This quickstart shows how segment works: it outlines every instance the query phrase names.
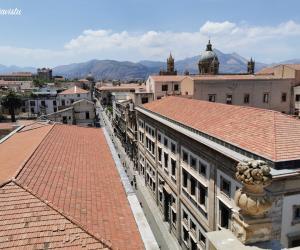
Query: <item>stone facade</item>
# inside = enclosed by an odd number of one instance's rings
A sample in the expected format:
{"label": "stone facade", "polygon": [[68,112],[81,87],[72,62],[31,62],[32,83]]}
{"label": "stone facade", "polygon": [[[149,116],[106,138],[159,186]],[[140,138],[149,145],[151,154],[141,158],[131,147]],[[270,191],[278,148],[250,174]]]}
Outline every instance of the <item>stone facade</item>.
{"label": "stone facade", "polygon": [[69,107],[50,114],[42,116],[41,118],[44,119],[48,119],[52,121],[59,122],[66,124],[69,124],[85,126],[95,126],[96,116],[95,109],[95,105],[93,102],[86,100],[83,99],[75,102]]}
{"label": "stone facade", "polygon": [[[232,154],[227,154],[227,150],[236,150],[232,148],[228,148],[221,152],[213,147],[203,143],[200,135],[187,127],[138,107],[137,111],[138,169],[140,175],[144,176],[146,185],[151,193],[165,220],[170,226],[170,230],[178,240],[183,249],[206,249],[208,242],[206,233],[222,229],[228,229],[236,234],[240,241],[250,245],[272,240],[271,244],[280,244],[285,247],[291,246],[291,238],[296,245],[298,238],[292,238],[290,231],[283,226],[285,220],[282,208],[285,204],[290,207],[286,212],[291,213],[290,209],[300,203],[294,198],[293,203],[284,203],[288,198],[290,192],[300,193],[300,187],[289,178],[273,169],[274,164],[271,160],[261,161],[252,161],[258,157],[248,152],[246,157],[232,159]],[[299,175],[291,170],[290,173],[294,173],[294,179],[300,181]],[[250,162],[247,170],[243,162],[246,158]],[[236,165],[240,168],[239,175],[236,175]],[[242,196],[250,202],[243,203]],[[258,183],[262,183],[260,187],[256,187]],[[272,184],[268,181],[273,177]]]}

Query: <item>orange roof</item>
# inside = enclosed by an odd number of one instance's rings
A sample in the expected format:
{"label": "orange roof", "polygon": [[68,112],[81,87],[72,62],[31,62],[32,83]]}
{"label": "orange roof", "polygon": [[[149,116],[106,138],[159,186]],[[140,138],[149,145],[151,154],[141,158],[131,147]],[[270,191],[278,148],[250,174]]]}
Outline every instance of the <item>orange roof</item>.
{"label": "orange roof", "polygon": [[163,82],[180,82],[188,76],[176,75],[152,75],[150,76],[154,81]]}
{"label": "orange roof", "polygon": [[59,213],[59,212],[44,202],[40,200],[28,191],[12,182],[1,188],[0,197],[0,249],[55,249],[59,248],[68,249],[108,249],[105,244],[101,242],[78,225]]}
{"label": "orange roof", "polygon": [[1,171],[0,174],[0,184],[8,181],[14,177],[17,172],[31,155],[54,125],[35,123],[27,126],[20,130],[8,139],[1,143],[0,146]]}
{"label": "orange roof", "polygon": [[287,66],[296,70],[300,70],[300,64],[284,64],[284,66]]}
{"label": "orange roof", "polygon": [[227,74],[229,75],[191,75],[190,77],[194,80],[264,80],[283,79],[272,75],[255,75],[251,74],[239,75],[240,74],[233,75]]}
{"label": "orange roof", "polygon": [[117,90],[115,91],[120,90],[134,90],[138,89],[142,88],[140,89],[145,89],[145,85],[135,84],[120,84],[122,85],[118,85],[114,86],[113,85],[109,86],[107,85],[105,86],[97,87],[97,89],[101,91],[102,90],[110,90],[112,91]]}
{"label": "orange roof", "polygon": [[85,94],[90,92],[88,91],[83,89],[76,86],[73,87],[68,89],[58,94],[62,95],[77,94]]}
{"label": "orange roof", "polygon": [[198,130],[219,139],[273,161],[283,161],[300,159],[300,120],[276,111],[255,108],[229,105],[171,96],[143,105],[144,108]]}
{"label": "orange roof", "polygon": [[256,75],[273,75],[274,73],[274,68],[280,66],[289,67],[295,70],[300,70],[300,64],[279,64],[281,65],[276,65],[272,67],[267,67],[263,69],[256,73]]}
{"label": "orange roof", "polygon": [[255,73],[257,75],[273,75],[274,73],[274,68],[272,67],[267,67],[265,68],[264,68],[261,70]]}
{"label": "orange roof", "polygon": [[[128,202],[125,191],[108,146],[104,135],[102,129],[88,128],[56,124],[44,139],[36,150],[32,155],[16,178],[16,182],[22,187],[30,192],[39,199],[58,209],[61,213],[72,221],[77,221],[89,232],[96,238],[103,239],[111,244],[113,249],[144,249],[140,234]],[[24,147],[20,143],[18,147]]]}

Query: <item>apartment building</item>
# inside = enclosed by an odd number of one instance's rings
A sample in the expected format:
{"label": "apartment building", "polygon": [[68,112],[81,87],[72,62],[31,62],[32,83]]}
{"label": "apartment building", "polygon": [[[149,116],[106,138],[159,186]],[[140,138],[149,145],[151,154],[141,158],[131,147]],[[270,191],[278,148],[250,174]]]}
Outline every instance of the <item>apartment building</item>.
{"label": "apartment building", "polygon": [[[298,245],[300,237],[299,232],[300,205],[299,201],[300,193],[299,176],[300,144],[300,121],[294,118],[279,112],[262,109],[221,104],[171,96],[137,107],[138,141],[138,166],[139,174],[145,177],[145,182],[170,229],[184,249],[205,249],[208,245],[207,232],[215,231],[225,228],[230,230],[245,244],[258,244],[262,241],[282,247],[293,247]],[[252,160],[254,168],[259,165],[264,163],[266,179],[271,178],[267,174],[269,170],[273,179],[271,184],[265,188],[267,194],[262,195],[260,199],[266,199],[268,195],[272,196],[272,202],[261,202],[270,205],[265,207],[258,202],[254,203],[257,215],[261,214],[258,220],[254,215],[244,216],[248,210],[234,201],[237,191],[245,187],[245,183],[236,179],[237,165],[247,161],[251,165]],[[253,230],[252,235],[246,229],[240,230],[243,225],[248,225]],[[264,232],[264,238],[254,232]]]}
{"label": "apartment building", "polygon": [[95,104],[92,102],[85,99],[81,99],[83,100],[76,101],[71,104],[71,106],[48,114],[41,117],[43,119],[52,120],[50,121],[59,122],[65,124],[85,126],[89,126],[90,127],[95,126],[96,118],[95,108]]}
{"label": "apartment building", "polygon": [[149,92],[153,93],[153,97],[155,101],[156,100],[160,99],[165,96],[174,95],[179,95],[192,96],[194,90],[193,86],[193,81],[190,77],[179,75],[153,75],[149,76],[146,82],[146,88],[147,92]]}
{"label": "apartment building", "polygon": [[74,86],[58,94],[59,101],[59,105],[60,105],[62,109],[66,107],[71,106],[72,103],[79,100],[84,99],[91,101],[91,93],[88,91],[76,86]]}

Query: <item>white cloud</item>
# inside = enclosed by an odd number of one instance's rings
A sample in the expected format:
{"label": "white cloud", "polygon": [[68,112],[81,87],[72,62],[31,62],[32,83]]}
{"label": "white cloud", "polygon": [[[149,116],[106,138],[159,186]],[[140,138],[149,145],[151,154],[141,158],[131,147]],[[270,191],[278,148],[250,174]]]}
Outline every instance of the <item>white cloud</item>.
{"label": "white cloud", "polygon": [[199,54],[204,50],[208,39],[210,37],[214,46],[220,50],[228,53],[233,52],[239,53],[243,56],[254,56],[256,60],[270,62],[300,57],[300,46],[297,42],[300,37],[300,24],[293,21],[288,21],[275,26],[252,26],[245,23],[234,23],[229,21],[219,22],[214,22],[208,21],[202,25],[198,31],[192,32],[156,31],[148,31],[144,33],[137,33],[125,31],[119,32],[114,32],[111,30],[84,30],[81,35],[72,39],[65,44],[61,50],[18,48],[6,46],[0,46],[0,53],[1,63],[6,64],[31,65],[38,66],[51,66],[73,62],[78,62],[95,58],[104,59],[131,60],[136,61],[145,59],[158,60],[165,60],[170,50],[175,55],[176,59],[180,59]]}

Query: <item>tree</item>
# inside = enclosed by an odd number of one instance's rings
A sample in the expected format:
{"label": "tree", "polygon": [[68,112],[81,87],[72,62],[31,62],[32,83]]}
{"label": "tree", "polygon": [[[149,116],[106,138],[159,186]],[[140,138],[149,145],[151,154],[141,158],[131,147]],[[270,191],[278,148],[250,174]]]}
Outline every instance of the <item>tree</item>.
{"label": "tree", "polygon": [[44,86],[45,82],[45,80],[38,79],[34,79],[33,82],[34,86],[40,88]]}
{"label": "tree", "polygon": [[20,95],[15,92],[11,90],[10,89],[9,93],[2,98],[2,102],[1,102],[4,107],[8,109],[9,113],[11,116],[11,121],[14,122],[16,121],[15,116],[15,109],[20,108],[22,104],[22,101]]}

